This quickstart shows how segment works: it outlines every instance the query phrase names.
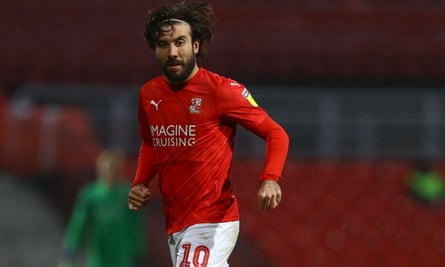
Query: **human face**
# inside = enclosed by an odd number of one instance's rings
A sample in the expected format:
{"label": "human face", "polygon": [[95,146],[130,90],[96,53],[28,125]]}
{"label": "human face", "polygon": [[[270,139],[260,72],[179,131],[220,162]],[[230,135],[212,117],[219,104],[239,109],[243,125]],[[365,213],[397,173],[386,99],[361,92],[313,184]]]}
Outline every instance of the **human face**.
{"label": "human face", "polygon": [[99,180],[104,184],[111,185],[117,182],[121,178],[122,172],[123,163],[123,159],[120,154],[114,152],[104,151],[98,157],[96,163],[96,170]]}
{"label": "human face", "polygon": [[156,57],[162,69],[170,84],[174,86],[180,85],[184,83],[192,77],[197,72],[198,68],[196,61],[196,55],[199,50],[199,41],[192,42],[190,26],[186,23],[175,23],[172,25],[165,25],[161,27],[160,36],[155,48]]}

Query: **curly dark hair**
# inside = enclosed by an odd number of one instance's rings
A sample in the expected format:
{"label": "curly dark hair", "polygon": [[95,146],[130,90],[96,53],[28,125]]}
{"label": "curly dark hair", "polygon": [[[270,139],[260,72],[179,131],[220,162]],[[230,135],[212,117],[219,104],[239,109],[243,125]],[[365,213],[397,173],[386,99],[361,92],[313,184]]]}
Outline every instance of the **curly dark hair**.
{"label": "curly dark hair", "polygon": [[191,33],[192,41],[200,41],[201,45],[197,57],[201,57],[206,55],[206,50],[203,44],[205,41],[209,41],[213,38],[216,19],[213,10],[208,1],[202,2],[189,2],[183,1],[179,3],[171,6],[158,6],[148,11],[145,21],[144,37],[150,48],[154,49],[160,35],[160,27],[166,24],[171,24],[175,22],[168,20],[177,19],[182,20],[188,23],[191,27]]}

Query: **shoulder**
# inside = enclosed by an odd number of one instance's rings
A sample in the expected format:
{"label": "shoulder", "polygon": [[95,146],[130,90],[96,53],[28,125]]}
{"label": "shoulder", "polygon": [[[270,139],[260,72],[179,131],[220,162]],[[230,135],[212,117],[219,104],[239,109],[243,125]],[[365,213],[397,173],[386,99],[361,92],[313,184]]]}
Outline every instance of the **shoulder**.
{"label": "shoulder", "polygon": [[207,71],[209,77],[215,80],[215,84],[218,84],[215,87],[216,94],[221,101],[236,103],[249,103],[253,107],[257,108],[258,106],[257,102],[254,99],[252,95],[245,85],[231,78]]}
{"label": "shoulder", "polygon": [[202,74],[203,76],[209,83],[210,84],[214,85],[215,89],[224,91],[234,89],[241,89],[241,90],[245,88],[245,86],[239,82],[233,79],[217,73],[210,71],[206,69],[202,69]]}
{"label": "shoulder", "polygon": [[80,189],[77,197],[78,201],[89,201],[94,195],[95,190],[96,192],[97,183],[96,181],[93,181],[89,182],[82,187]]}
{"label": "shoulder", "polygon": [[143,84],[140,90],[140,93],[143,93],[148,91],[151,89],[156,88],[160,88],[164,86],[166,84],[164,76],[159,76],[149,80]]}

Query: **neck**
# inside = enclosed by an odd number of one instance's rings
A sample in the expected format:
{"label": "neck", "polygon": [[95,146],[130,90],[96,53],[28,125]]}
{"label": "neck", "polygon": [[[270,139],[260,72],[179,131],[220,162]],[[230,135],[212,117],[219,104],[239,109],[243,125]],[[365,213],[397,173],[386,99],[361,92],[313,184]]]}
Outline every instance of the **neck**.
{"label": "neck", "polygon": [[171,87],[176,88],[181,87],[186,84],[189,80],[193,78],[199,70],[199,68],[196,64],[193,70],[190,75],[189,75],[187,79],[180,81],[176,81],[168,80],[168,84],[169,83]]}

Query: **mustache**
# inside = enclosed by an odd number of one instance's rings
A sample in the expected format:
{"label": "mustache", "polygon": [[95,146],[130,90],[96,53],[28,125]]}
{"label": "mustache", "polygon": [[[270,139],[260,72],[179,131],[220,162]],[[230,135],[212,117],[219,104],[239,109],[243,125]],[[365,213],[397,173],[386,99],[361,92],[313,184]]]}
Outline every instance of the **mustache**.
{"label": "mustache", "polygon": [[182,65],[183,63],[183,61],[172,59],[168,59],[170,60],[167,60],[165,64],[168,65]]}

